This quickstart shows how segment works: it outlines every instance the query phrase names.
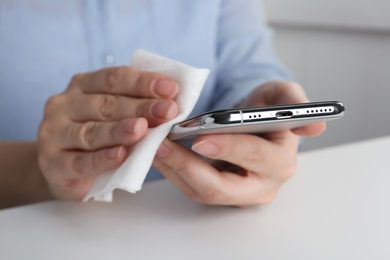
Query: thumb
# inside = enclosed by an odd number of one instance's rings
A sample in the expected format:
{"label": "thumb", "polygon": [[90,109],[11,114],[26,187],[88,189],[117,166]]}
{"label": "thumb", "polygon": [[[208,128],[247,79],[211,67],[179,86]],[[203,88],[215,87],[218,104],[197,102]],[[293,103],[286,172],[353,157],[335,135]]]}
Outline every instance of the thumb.
{"label": "thumb", "polygon": [[305,137],[312,137],[317,136],[323,133],[326,129],[326,123],[324,122],[318,122],[320,123],[316,123],[309,125],[293,129],[290,131],[297,135]]}

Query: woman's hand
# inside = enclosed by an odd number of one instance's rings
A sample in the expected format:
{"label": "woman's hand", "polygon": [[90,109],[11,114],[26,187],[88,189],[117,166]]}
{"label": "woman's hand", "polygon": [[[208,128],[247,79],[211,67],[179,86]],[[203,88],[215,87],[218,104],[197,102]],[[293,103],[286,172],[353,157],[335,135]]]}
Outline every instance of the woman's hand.
{"label": "woman's hand", "polygon": [[[160,147],[155,158],[153,165],[159,170],[176,186],[191,199],[208,204],[246,206],[261,204],[268,204],[274,200],[281,185],[296,173],[296,160],[299,143],[299,136],[315,136],[321,134],[325,129],[325,122],[289,130],[271,133],[260,136],[248,134],[224,134],[200,136],[192,145],[192,150],[208,159],[203,159],[185,147],[166,139]],[[257,88],[240,106],[245,107],[309,102],[301,86],[295,83],[285,82],[271,82]]]}
{"label": "woman's hand", "polygon": [[132,67],[117,67],[104,69],[94,72],[75,75],[66,90],[61,94],[52,97],[46,102],[44,118],[40,126],[38,137],[38,159],[39,165],[53,195],[61,199],[80,200],[88,193],[96,176],[103,173],[114,169],[124,162],[132,146],[143,138],[147,132],[147,128],[159,125],[172,119],[177,115],[177,105],[173,100],[179,90],[177,83],[168,77],[158,73],[145,72]]}

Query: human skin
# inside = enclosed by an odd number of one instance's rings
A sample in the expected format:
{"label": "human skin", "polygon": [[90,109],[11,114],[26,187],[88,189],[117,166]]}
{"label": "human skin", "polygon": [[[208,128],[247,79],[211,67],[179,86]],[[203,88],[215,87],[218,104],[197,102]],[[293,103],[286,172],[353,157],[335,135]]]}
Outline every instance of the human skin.
{"label": "human skin", "polygon": [[103,173],[116,168],[122,164],[127,157],[132,146],[144,137],[149,127],[157,126],[174,118],[177,114],[178,108],[174,99],[179,90],[178,83],[166,76],[158,73],[142,71],[133,67],[126,66],[122,67],[108,68],[93,72],[75,75],[64,92],[49,98],[45,106],[44,117],[39,127],[37,142],[0,142],[0,191],[1,196],[0,207],[6,207],[54,198],[65,200],[82,200],[90,189],[96,177]]}
{"label": "human skin", "polygon": [[[189,198],[206,204],[217,205],[231,205],[245,207],[261,204],[270,204],[276,197],[279,189],[283,183],[293,176],[297,168],[297,155],[300,136],[315,136],[321,134],[325,129],[325,123],[318,123],[295,129],[271,133],[259,136],[250,134],[230,134],[204,135],[195,140],[191,150],[166,138],[158,150],[153,165],[169,180]],[[275,81],[263,85],[254,90],[239,106],[245,107],[309,102],[301,85],[290,82]],[[208,159],[203,159],[197,153]]]}
{"label": "human skin", "polygon": [[[76,74],[64,92],[49,99],[45,107],[45,115],[40,127],[37,142],[0,142],[0,208],[19,205],[56,198],[63,200],[80,200],[84,198],[97,176],[121,165],[130,152],[132,146],[144,137],[149,126],[156,126],[177,116],[177,105],[173,100],[179,90],[179,86],[171,79],[161,74],[141,71],[131,67],[106,68],[92,73]],[[153,164],[158,169],[175,185],[190,198],[207,204],[247,206],[270,203],[275,197],[281,185],[294,174],[296,167],[296,158],[299,142],[299,136],[316,136],[325,130],[324,122],[309,126],[260,136],[245,134],[227,134],[202,136],[193,143],[192,150],[208,158],[204,160],[190,150],[166,139],[158,151]],[[307,98],[302,88],[297,83],[283,82],[271,82],[257,88],[240,106],[252,106],[307,102]]]}

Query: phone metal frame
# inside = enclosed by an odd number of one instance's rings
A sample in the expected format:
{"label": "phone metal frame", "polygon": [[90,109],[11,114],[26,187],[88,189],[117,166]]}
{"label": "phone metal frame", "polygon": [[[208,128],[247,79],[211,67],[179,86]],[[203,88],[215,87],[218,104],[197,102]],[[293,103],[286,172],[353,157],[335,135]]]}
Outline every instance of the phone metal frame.
{"label": "phone metal frame", "polygon": [[324,102],[316,102],[287,105],[270,106],[242,108],[214,111],[203,114],[186,120],[173,126],[168,137],[172,140],[188,139],[198,135],[224,133],[263,133],[295,128],[309,124],[340,118],[344,115],[345,111],[344,105],[339,101],[328,101]]}

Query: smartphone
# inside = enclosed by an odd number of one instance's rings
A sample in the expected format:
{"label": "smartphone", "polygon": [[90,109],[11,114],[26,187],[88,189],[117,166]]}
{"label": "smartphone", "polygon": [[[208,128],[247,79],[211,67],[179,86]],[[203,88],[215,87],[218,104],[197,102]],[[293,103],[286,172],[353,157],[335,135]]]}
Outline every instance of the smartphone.
{"label": "smartphone", "polygon": [[173,126],[168,137],[172,140],[192,139],[199,135],[209,134],[232,133],[249,133],[258,134],[296,128],[318,122],[326,121],[336,119],[343,117],[345,110],[344,105],[339,101],[326,101],[324,102],[316,102],[285,105],[270,106],[230,109],[226,110],[212,111],[186,120]]}

